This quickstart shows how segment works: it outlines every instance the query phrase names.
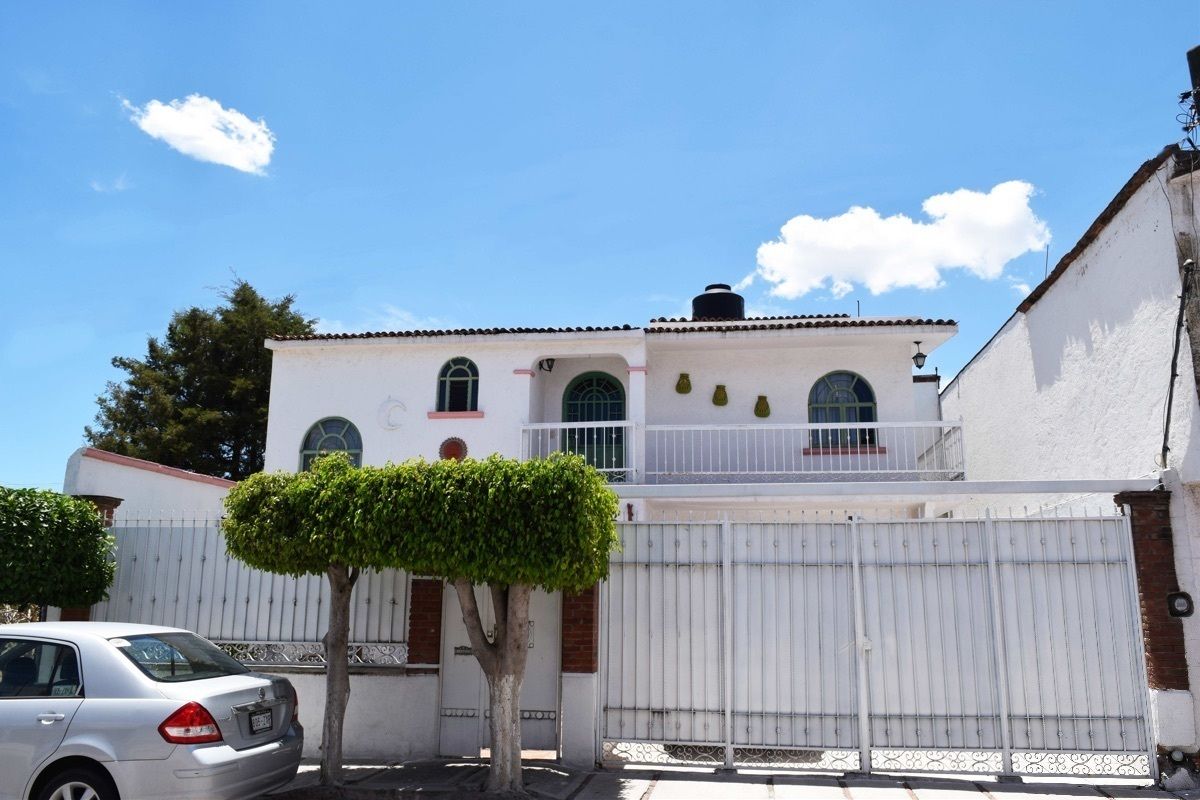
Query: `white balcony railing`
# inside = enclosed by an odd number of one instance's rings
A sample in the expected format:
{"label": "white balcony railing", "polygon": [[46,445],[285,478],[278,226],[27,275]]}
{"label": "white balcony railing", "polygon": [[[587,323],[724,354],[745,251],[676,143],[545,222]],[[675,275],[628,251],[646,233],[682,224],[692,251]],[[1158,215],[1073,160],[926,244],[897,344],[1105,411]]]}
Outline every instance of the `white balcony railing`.
{"label": "white balcony railing", "polygon": [[558,451],[581,455],[612,482],[632,482],[637,444],[632,421],[610,422],[550,423],[524,425],[522,429],[522,458],[544,458]]}
{"label": "white balcony railing", "polygon": [[[525,425],[522,430],[522,458],[543,458],[555,452],[579,453],[614,482],[677,483],[729,483],[837,481],[959,480],[965,473],[961,424],[957,422],[886,422],[841,424],[642,425],[624,422],[548,423]],[[644,451],[644,465],[637,456]]]}
{"label": "white balcony railing", "polygon": [[956,480],[964,477],[964,459],[960,422],[928,422],[831,424],[735,425],[653,425],[645,427],[645,474],[647,483],[743,482],[833,480]]}

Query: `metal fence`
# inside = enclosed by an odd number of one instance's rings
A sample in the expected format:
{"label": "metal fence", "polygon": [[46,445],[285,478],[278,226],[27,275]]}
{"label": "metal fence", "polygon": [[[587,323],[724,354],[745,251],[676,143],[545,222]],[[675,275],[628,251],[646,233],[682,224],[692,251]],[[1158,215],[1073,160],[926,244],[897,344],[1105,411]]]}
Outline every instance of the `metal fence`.
{"label": "metal fence", "polygon": [[[324,576],[289,577],[252,569],[228,554],[218,520],[117,520],[111,530],[116,538],[116,575],[107,600],[92,607],[90,619],[174,626],[191,630],[216,642],[243,661],[255,664],[324,664],[324,652],[320,641],[328,622],[329,588]],[[358,664],[403,665],[407,662],[408,574],[391,570],[361,574],[352,597],[350,659]]]}
{"label": "metal fence", "polygon": [[581,455],[589,463],[613,482],[630,482],[636,461],[637,438],[634,424],[629,422],[587,422],[529,424],[522,426],[522,459],[544,458],[559,452]]}
{"label": "metal fence", "polygon": [[1095,515],[1069,518],[1000,518],[879,521],[828,517],[797,522],[680,522],[620,524],[623,551],[614,555],[602,595],[601,712],[599,736],[605,759],[630,763],[697,764],[841,771],[956,772],[1006,774],[1150,776],[1155,769],[1128,519]]}
{"label": "metal fence", "polygon": [[824,480],[956,480],[964,477],[964,458],[961,423],[940,421],[892,423],[693,425],[648,425],[645,430],[647,483]]}
{"label": "metal fence", "polygon": [[960,480],[966,475],[961,422],[944,422],[699,425],[645,425],[623,422],[543,423],[522,425],[522,458],[544,458],[559,451],[582,455],[613,482],[669,484],[687,483],[776,482],[831,480]]}

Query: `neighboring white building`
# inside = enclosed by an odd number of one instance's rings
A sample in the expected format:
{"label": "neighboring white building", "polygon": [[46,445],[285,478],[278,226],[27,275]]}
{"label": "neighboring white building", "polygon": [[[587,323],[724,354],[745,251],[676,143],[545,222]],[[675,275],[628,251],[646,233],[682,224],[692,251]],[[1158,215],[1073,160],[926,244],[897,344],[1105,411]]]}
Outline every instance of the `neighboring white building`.
{"label": "neighboring white building", "polygon": [[[1171,146],[1140,166],[1081,238],[980,351],[943,390],[941,398],[944,416],[963,420],[966,456],[973,478],[982,480],[1157,477],[1163,466],[1169,468],[1162,478],[1171,495],[1176,571],[1180,588],[1200,597],[1200,407],[1196,377],[1200,371],[1194,344],[1200,341],[1200,305],[1194,275],[1180,341],[1166,465],[1160,464],[1185,259],[1193,258],[1200,221],[1194,201],[1197,177],[1193,155]],[[1159,723],[1174,726],[1178,741],[1194,742],[1196,728],[1189,702],[1174,705],[1160,696]],[[1187,665],[1193,686],[1200,682],[1200,619],[1183,619]],[[1007,496],[1001,503],[1036,506],[1043,501],[1066,508],[1096,499],[1065,493],[1056,497]]]}
{"label": "neighboring white building", "polygon": [[69,457],[64,475],[64,494],[106,498],[119,501],[115,508],[122,517],[149,520],[165,519],[185,515],[202,518],[219,518],[223,513],[223,499],[235,482],[221,478],[200,474],[90,447],[80,447]]}

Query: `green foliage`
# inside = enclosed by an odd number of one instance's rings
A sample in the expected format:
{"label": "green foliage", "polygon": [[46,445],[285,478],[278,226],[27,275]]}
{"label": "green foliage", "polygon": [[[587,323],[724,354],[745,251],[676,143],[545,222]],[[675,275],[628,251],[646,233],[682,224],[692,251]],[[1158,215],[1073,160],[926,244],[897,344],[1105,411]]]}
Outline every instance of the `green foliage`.
{"label": "green foliage", "polygon": [[379,569],[393,567],[415,573],[496,585],[527,584],[550,590],[588,588],[607,574],[609,552],[618,545],[614,521],[619,503],[602,476],[578,455],[522,462],[494,456],[484,460],[414,461],[382,467],[352,468],[343,453],[318,458],[308,473],[255,474],[232,489],[227,499],[226,539],[230,553],[254,567],[292,575],[321,573],[332,563]]}
{"label": "green foliage", "polygon": [[239,479],[263,469],[271,359],[263,344],[268,336],[312,333],[313,322],[292,310],[292,296],[269,302],[244,281],[238,280],[222,296],[226,303],[212,310],[195,307],[173,314],[164,339],[149,338],[145,358],[115,357],[111,364],[129,374],[121,383],[110,382],[99,399],[95,427],[85,427],[85,438],[95,447],[207,474]]}
{"label": "green foliage", "polygon": [[0,489],[0,603],[15,605],[89,606],[104,599],[114,576],[115,566],[111,557],[115,541],[105,528],[97,511],[89,502],[49,491]]}

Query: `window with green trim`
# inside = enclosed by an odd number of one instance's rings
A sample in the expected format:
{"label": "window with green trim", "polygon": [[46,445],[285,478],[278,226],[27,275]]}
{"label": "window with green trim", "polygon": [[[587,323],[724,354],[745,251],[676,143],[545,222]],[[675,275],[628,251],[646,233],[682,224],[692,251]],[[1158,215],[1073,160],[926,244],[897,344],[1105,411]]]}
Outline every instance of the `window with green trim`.
{"label": "window with green trim", "polygon": [[457,357],[448,361],[442,368],[439,375],[438,386],[437,411],[442,412],[478,411],[478,370],[473,361],[465,357]]}
{"label": "window with green trim", "polygon": [[362,440],[358,429],[348,420],[341,418],[325,418],[313,425],[305,436],[301,450],[301,469],[306,471],[317,456],[333,452],[347,452],[354,466],[361,466],[362,458]]}
{"label": "window with green trim", "polygon": [[[563,423],[590,423],[621,422],[625,421],[625,394],[623,385],[615,378],[603,372],[589,372],[578,376],[570,382],[563,395]],[[564,447],[567,452],[582,455],[589,464],[602,471],[613,481],[625,481],[624,426],[601,426],[565,429]]]}
{"label": "window with green trim", "polygon": [[809,422],[829,424],[847,423],[855,427],[819,429],[811,432],[812,447],[841,447],[867,445],[874,445],[876,440],[876,429],[857,427],[858,423],[877,422],[875,396],[869,384],[860,376],[851,372],[840,371],[827,374],[818,380],[810,391],[808,405]]}

